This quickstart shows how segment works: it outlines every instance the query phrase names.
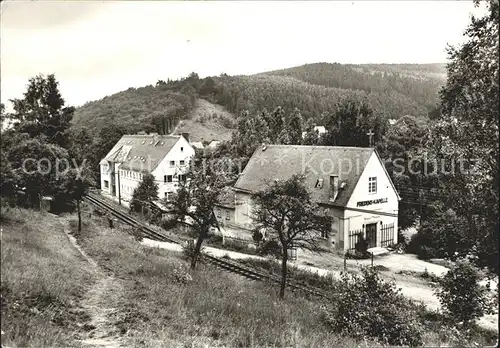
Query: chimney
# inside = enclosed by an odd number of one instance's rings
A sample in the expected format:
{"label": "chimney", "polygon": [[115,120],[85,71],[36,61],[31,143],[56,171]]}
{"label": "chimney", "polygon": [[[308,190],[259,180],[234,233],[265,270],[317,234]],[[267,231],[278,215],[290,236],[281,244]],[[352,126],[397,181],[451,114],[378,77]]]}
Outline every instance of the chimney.
{"label": "chimney", "polygon": [[189,133],[182,133],[182,135],[189,143]]}
{"label": "chimney", "polygon": [[336,176],[330,176],[330,201],[335,201],[335,200],[337,197],[339,190],[339,181],[338,176],[334,175]]}

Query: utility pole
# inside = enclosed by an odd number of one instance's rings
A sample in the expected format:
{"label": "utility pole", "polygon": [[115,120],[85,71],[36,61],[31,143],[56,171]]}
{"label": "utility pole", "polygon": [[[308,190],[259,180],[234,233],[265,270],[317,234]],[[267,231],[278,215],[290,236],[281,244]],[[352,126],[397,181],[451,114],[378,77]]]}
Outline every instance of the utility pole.
{"label": "utility pole", "polygon": [[[121,207],[121,195],[120,178],[120,172],[119,167],[117,171],[118,179],[118,185],[117,183],[118,193],[119,204]],[[114,166],[114,163],[113,164]]]}
{"label": "utility pole", "polygon": [[369,147],[372,147],[372,136],[375,134],[371,131],[373,130],[371,128],[368,133],[366,133],[369,137]]}

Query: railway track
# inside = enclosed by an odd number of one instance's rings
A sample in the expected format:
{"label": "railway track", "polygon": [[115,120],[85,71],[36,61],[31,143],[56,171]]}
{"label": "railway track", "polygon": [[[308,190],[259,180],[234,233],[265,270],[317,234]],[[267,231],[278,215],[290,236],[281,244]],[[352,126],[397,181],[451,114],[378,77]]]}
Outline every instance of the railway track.
{"label": "railway track", "polygon": [[[140,230],[144,236],[150,239],[163,242],[168,242],[181,245],[184,243],[158,232],[138,221],[125,212],[119,209],[114,205],[109,203],[93,194],[88,194],[84,197],[87,201],[97,207],[106,211],[119,220]],[[223,270],[240,275],[248,279],[256,281],[270,282],[280,284],[282,279],[274,275],[262,273],[233,261],[216,257],[206,254],[201,254],[199,258]],[[299,291],[307,294],[327,299],[331,299],[328,295],[324,294],[321,290],[299,283],[287,281],[287,288],[295,292]]]}

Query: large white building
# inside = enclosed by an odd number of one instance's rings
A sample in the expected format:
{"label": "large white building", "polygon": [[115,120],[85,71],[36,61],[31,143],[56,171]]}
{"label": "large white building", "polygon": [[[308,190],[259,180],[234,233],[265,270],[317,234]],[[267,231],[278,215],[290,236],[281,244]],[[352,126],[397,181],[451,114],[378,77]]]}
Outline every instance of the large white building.
{"label": "large white building", "polygon": [[376,150],[371,148],[321,146],[269,145],[257,149],[234,186],[235,195],[234,216],[229,219],[233,224],[248,229],[253,229],[251,194],[264,188],[266,184],[276,180],[286,180],[294,174],[306,174],[305,182],[313,198],[324,212],[333,217],[332,234],[324,237],[334,243],[337,248],[344,250],[354,249],[356,243],[360,234],[369,241],[369,247],[384,247],[397,243],[398,215],[398,206],[400,198]]}
{"label": "large white building", "polygon": [[130,201],[134,190],[142,180],[145,173],[152,173],[159,188],[159,199],[168,198],[177,190],[179,182],[186,179],[186,174],[189,169],[190,162],[195,153],[194,149],[186,139],[187,135],[159,135],[154,133],[147,135],[124,135],[100,163],[101,171],[101,190],[105,194],[117,197],[124,201]]}

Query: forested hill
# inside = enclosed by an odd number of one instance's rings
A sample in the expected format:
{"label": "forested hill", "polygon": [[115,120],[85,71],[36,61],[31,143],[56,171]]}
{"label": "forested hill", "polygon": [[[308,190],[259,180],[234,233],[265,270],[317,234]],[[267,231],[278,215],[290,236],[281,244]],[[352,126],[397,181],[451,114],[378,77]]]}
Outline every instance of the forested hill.
{"label": "forested hill", "polygon": [[133,88],[84,105],[76,110],[74,124],[78,127],[84,127],[94,131],[109,123],[121,124],[131,132],[160,130],[163,120],[167,119],[174,123],[190,117],[196,107],[196,99],[201,98],[211,103],[221,106],[234,115],[246,109],[252,112],[258,112],[264,109],[271,110],[280,105],[286,110],[299,109],[305,119],[313,118],[318,122],[322,122],[322,116],[335,110],[336,104],[346,99],[366,100],[374,112],[386,119],[392,118],[396,119],[404,115],[426,116],[436,104],[440,86],[444,84],[445,78],[444,65],[437,64],[421,65],[400,64],[366,65],[350,65],[319,63],[246,76],[229,76],[224,73],[220,76],[201,79],[194,73],[184,79],[173,81],[158,80],[155,86]]}
{"label": "forested hill", "polygon": [[[446,80],[445,64],[380,64],[344,65],[337,63],[314,63],[291,68],[267,72],[258,75],[280,76],[291,77],[315,85],[352,90],[360,90],[366,92],[372,102],[377,101],[379,105],[386,105],[389,109],[379,110],[389,112],[391,118],[400,118],[397,108],[391,108],[391,104],[399,104],[403,108],[408,108],[408,113],[417,116],[435,107],[437,99],[437,93]],[[411,111],[412,107],[416,111]]]}

